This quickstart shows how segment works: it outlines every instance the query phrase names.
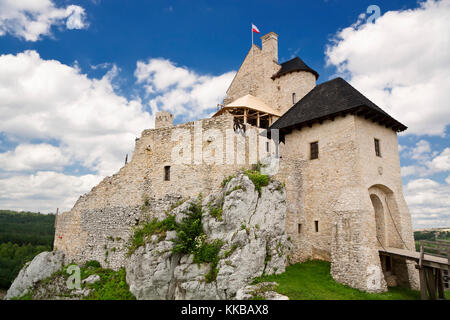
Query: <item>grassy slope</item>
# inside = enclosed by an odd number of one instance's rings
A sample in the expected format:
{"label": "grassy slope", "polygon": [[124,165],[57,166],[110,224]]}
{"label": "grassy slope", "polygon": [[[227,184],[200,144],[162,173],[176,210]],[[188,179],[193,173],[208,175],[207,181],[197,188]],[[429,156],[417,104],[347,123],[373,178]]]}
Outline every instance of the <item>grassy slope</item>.
{"label": "grassy slope", "polygon": [[[287,296],[292,300],[403,300],[420,299],[420,293],[406,288],[390,288],[388,292],[379,294],[371,294],[360,291],[338,283],[333,280],[330,274],[330,263],[322,261],[310,261],[300,264],[295,264],[286,268],[286,272],[282,274],[262,277],[256,279],[256,282],[264,282],[269,281],[277,282],[279,285],[276,290],[279,293]],[[450,294],[447,292],[447,298],[450,298]]]}

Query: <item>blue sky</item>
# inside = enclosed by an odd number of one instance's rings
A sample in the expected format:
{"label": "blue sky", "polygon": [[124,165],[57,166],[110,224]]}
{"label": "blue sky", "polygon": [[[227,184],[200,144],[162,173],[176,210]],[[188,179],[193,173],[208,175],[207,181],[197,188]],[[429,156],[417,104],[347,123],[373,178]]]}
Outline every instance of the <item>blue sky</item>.
{"label": "blue sky", "polygon": [[[174,113],[178,122],[207,116],[223,98],[230,80],[240,65],[251,44],[251,22],[258,26],[262,35],[274,30],[279,36],[279,51],[280,63],[298,55],[320,74],[319,83],[341,75],[368,97],[410,128],[400,136],[402,172],[406,198],[411,210],[415,226],[450,226],[450,145],[448,137],[450,114],[446,105],[450,83],[448,76],[450,70],[449,47],[449,1],[361,1],[339,0],[317,1],[228,1],[60,0],[36,0],[31,8],[6,0],[0,0],[0,75],[0,114],[4,120],[0,128],[0,185],[6,186],[0,193],[0,207],[51,212],[56,207],[69,209],[80,194],[86,192],[103,177],[118,171],[126,153],[131,153],[135,136],[153,125],[153,115],[156,110],[167,109]],[[367,7],[377,4],[382,16],[373,23],[368,23]],[[33,184],[40,192],[23,191]],[[261,43],[257,35],[254,43]]]}

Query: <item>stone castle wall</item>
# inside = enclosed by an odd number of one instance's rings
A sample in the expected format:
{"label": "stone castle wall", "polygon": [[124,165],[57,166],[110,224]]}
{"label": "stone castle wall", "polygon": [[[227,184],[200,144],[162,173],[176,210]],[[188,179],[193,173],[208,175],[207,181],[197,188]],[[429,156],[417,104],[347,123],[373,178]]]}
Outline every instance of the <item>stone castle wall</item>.
{"label": "stone castle wall", "polygon": [[[164,128],[145,130],[137,141],[132,158],[118,173],[106,178],[88,193],[80,197],[72,209],[58,216],[56,225],[55,248],[64,251],[69,258],[79,262],[97,260],[106,266],[116,269],[123,266],[128,241],[132,233],[132,229],[140,220],[152,217],[163,218],[166,210],[173,204],[180,200],[195,197],[202,193],[206,195],[220,189],[224,178],[234,174],[242,168],[248,168],[259,159],[254,157],[254,152],[249,152],[250,140],[265,147],[266,138],[250,134],[252,126],[248,125],[246,133],[233,131],[233,119],[229,114],[218,117]],[[165,166],[170,166],[170,181],[165,181]],[[234,154],[234,160],[230,158],[227,154]],[[141,208],[146,201],[145,211]],[[173,157],[171,153],[175,153],[180,156]],[[195,139],[201,144],[194,144]],[[197,150],[199,145],[203,151]]]}
{"label": "stone castle wall", "polygon": [[[385,246],[415,250],[410,215],[403,195],[396,132],[360,117],[348,115],[294,131],[286,136],[285,143],[279,146],[279,167],[274,177],[286,185],[286,230],[294,246],[290,258],[291,263],[314,259],[331,260],[331,274],[337,281],[362,290],[376,292],[387,289],[383,268],[378,251]],[[223,179],[267,156],[264,147],[267,139],[250,133],[253,127],[247,125],[247,132],[233,130],[233,117],[226,114],[218,117],[172,126],[168,117],[161,117],[157,129],[145,130],[137,141],[131,161],[116,174],[107,178],[78,200],[72,210],[58,217],[56,225],[55,248],[63,251],[72,259],[78,262],[95,259],[105,266],[116,269],[124,265],[127,242],[138,221],[152,217],[162,218],[171,205],[183,199],[213,193],[219,190]],[[250,93],[283,113],[293,105],[292,92],[298,101],[315,86],[315,76],[308,72],[293,72],[276,79],[270,79],[280,68],[273,49],[277,41],[273,38],[261,49],[255,45],[251,48],[228,90],[224,104]],[[417,273],[412,264],[393,260],[393,270],[398,273],[400,281],[417,288]],[[319,159],[310,160],[310,142],[319,142]],[[381,157],[375,155],[374,138],[380,139]],[[251,142],[262,147],[258,150],[250,148]],[[170,166],[170,180],[164,179]],[[270,154],[276,150],[271,140]]]}
{"label": "stone castle wall", "polygon": [[[275,177],[285,183],[287,192],[287,231],[291,238],[295,248],[291,257],[291,262],[300,262],[310,259],[322,259],[332,262],[332,276],[340,282],[365,291],[379,292],[387,289],[378,251],[381,247],[377,240],[377,228],[381,225],[376,220],[374,206],[371,200],[371,195],[377,195],[381,198],[384,212],[383,225],[386,240],[385,247],[405,248],[403,241],[407,244],[407,248],[414,250],[414,245],[411,227],[411,218],[402,193],[399,160],[396,133],[362,118],[350,115],[314,125],[297,130],[286,136],[286,145],[280,148],[281,152],[280,171]],[[407,274],[409,278],[404,284],[417,287],[417,275],[411,264],[406,266],[394,265],[394,269],[405,269],[397,275]],[[310,160],[310,142],[319,142],[319,159]],[[375,155],[374,138],[379,138],[383,152],[381,158]],[[319,226],[316,231],[316,220]]]}

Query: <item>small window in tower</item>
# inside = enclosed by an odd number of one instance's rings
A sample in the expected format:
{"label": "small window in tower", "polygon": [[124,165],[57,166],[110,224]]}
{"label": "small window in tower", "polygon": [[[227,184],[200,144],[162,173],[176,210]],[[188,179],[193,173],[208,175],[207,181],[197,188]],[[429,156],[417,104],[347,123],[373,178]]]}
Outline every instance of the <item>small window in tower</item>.
{"label": "small window in tower", "polygon": [[164,169],[164,180],[166,181],[170,181],[170,166],[165,166]]}
{"label": "small window in tower", "polygon": [[318,142],[312,142],[314,143],[310,143],[310,158],[311,160],[320,158],[319,157],[319,153]]}
{"label": "small window in tower", "polygon": [[295,104],[296,102],[296,93],[292,93],[292,103]]}
{"label": "small window in tower", "polygon": [[319,221],[316,220],[315,223],[315,232],[319,232]]}
{"label": "small window in tower", "polygon": [[375,150],[376,156],[381,157],[380,147],[380,143],[379,139],[376,139],[375,137],[374,142],[375,146]]}
{"label": "small window in tower", "polygon": [[298,234],[302,233],[301,232],[302,224],[298,224]]}
{"label": "small window in tower", "polygon": [[270,142],[266,142],[266,152],[269,153],[270,151]]}

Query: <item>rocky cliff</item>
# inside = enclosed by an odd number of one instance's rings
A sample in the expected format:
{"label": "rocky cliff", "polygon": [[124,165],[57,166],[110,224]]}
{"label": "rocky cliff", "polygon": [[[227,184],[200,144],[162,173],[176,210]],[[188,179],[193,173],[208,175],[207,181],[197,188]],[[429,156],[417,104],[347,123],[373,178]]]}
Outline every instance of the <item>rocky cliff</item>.
{"label": "rocky cliff", "polygon": [[[266,274],[280,273],[284,272],[291,246],[285,232],[286,209],[285,190],[281,183],[269,180],[267,176],[247,171],[225,180],[221,192],[181,201],[160,215],[159,219],[154,218],[141,222],[133,231],[127,247],[125,269],[130,292],[138,299],[234,299],[238,291],[249,285],[254,278]],[[8,299],[31,291],[45,278],[64,262],[64,255],[53,254],[50,259],[40,258],[24,268],[8,293]],[[26,276],[30,271],[30,266],[34,266],[33,276]],[[53,261],[60,256],[61,263]],[[44,263],[49,260],[49,267]]]}

